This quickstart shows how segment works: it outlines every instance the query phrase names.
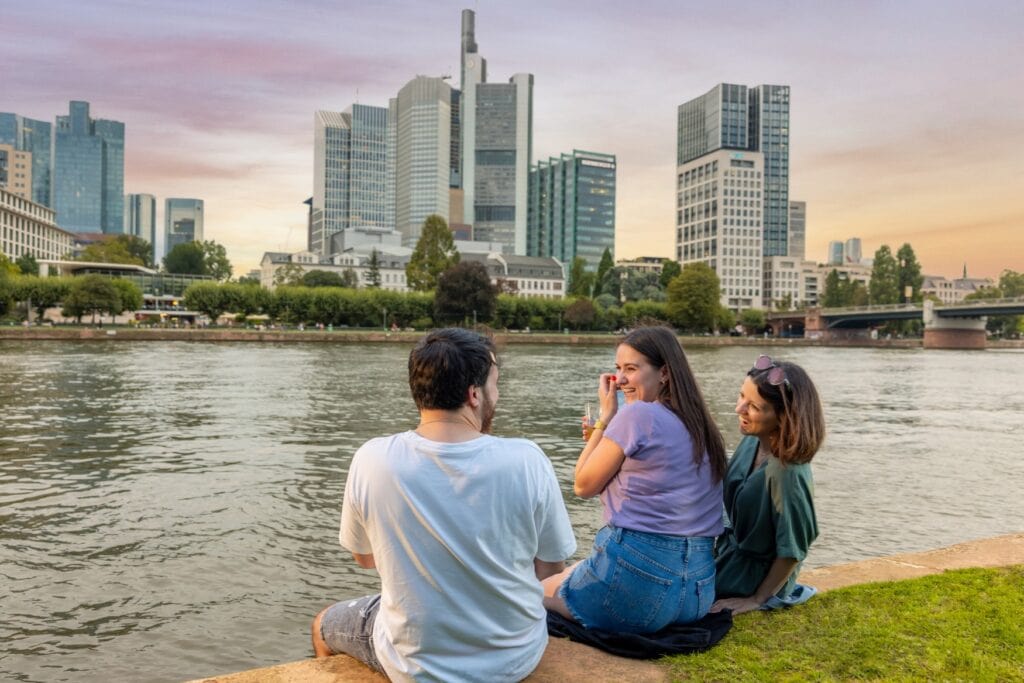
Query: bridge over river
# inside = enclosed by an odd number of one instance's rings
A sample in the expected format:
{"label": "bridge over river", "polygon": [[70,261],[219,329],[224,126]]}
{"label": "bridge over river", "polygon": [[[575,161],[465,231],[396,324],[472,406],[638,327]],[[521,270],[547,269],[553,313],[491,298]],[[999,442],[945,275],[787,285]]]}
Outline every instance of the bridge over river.
{"label": "bridge over river", "polygon": [[984,348],[986,341],[985,323],[989,315],[1024,315],[1024,297],[1003,299],[971,301],[948,304],[926,301],[921,304],[904,304],[835,308],[811,308],[805,311],[771,312],[766,315],[766,321],[772,334],[778,336],[802,335],[812,339],[835,339],[867,337],[877,327],[888,322],[903,320],[922,320],[924,324],[924,348],[969,349]]}

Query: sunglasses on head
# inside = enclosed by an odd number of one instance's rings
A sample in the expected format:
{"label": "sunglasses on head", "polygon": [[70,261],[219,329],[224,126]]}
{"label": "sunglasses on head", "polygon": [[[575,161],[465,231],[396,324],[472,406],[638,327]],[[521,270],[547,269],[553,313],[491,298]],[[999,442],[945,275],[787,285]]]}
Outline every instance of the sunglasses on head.
{"label": "sunglasses on head", "polygon": [[784,385],[787,389],[793,390],[783,368],[779,366],[767,355],[761,353],[756,360],[749,374],[756,372],[768,371],[766,377],[769,384],[773,386]]}

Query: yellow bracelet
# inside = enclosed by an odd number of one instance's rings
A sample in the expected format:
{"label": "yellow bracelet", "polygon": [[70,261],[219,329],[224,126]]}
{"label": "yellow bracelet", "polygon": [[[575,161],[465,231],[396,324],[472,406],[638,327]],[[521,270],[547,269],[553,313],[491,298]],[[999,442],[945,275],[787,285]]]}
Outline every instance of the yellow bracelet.
{"label": "yellow bracelet", "polygon": [[601,419],[597,419],[593,425],[593,430],[599,430],[597,429],[604,430],[607,425]]}

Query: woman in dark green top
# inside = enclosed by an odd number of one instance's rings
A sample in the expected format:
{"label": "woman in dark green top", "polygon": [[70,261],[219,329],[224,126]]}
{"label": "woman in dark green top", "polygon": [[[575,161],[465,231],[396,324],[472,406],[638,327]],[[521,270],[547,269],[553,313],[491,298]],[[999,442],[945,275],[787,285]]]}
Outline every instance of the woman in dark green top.
{"label": "woman in dark green top", "polygon": [[745,379],[736,406],[740,430],[744,437],[731,458],[724,483],[724,500],[728,518],[726,531],[716,542],[716,601],[711,610],[731,609],[734,615],[761,608],[774,596],[785,602],[793,591],[800,564],[818,533],[813,503],[813,480],[809,464],[823,441],[825,432],[823,413],[816,388],[804,370],[795,364],[775,361],[761,354]]}

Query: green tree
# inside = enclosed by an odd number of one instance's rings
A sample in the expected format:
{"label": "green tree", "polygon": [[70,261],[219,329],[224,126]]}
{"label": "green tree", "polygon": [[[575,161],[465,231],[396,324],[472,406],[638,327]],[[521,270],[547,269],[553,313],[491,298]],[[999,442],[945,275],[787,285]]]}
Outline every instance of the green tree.
{"label": "green tree", "polygon": [[875,253],[871,276],[868,288],[870,303],[874,305],[899,303],[900,299],[899,282],[899,266],[890,249],[887,245],[881,245]]}
{"label": "green tree", "polygon": [[38,276],[39,272],[39,264],[33,255],[29,253],[26,253],[16,259],[15,264],[23,275]]}
{"label": "green tree", "polygon": [[739,313],[739,321],[748,334],[759,332],[765,328],[766,324],[766,319],[763,311],[759,309],[745,309]]}
{"label": "green tree", "polygon": [[460,256],[454,244],[453,235],[442,217],[435,214],[427,217],[423,225],[420,237],[406,267],[406,276],[407,284],[413,291],[430,291],[436,288],[439,275],[459,262]]}
{"label": "green tree", "polygon": [[597,316],[597,312],[593,303],[590,298],[578,298],[566,307],[563,318],[565,322],[574,329],[580,329],[589,328],[593,323]]}
{"label": "green tree", "polygon": [[201,243],[203,254],[203,272],[200,274],[211,276],[217,280],[223,282],[229,280],[232,274],[232,267],[227,257],[226,250],[224,246],[212,240],[207,240]]}
{"label": "green tree", "polygon": [[107,238],[101,241],[90,244],[83,250],[78,260],[89,262],[126,264],[145,266],[145,259],[135,254],[131,251],[127,242],[116,238]]}
{"label": "green tree", "polygon": [[677,261],[670,259],[664,259],[662,262],[662,269],[659,278],[659,282],[662,288],[663,289],[667,290],[669,284],[674,278],[680,274],[682,269],[680,265]]}
{"label": "green tree", "polygon": [[43,317],[45,310],[60,303],[68,293],[71,282],[69,278],[47,277],[40,277],[36,275],[25,275],[14,279],[12,293],[14,299],[24,302],[34,308],[39,319]]}
{"label": "green tree", "polygon": [[110,278],[99,275],[86,275],[74,278],[63,301],[63,315],[76,318],[80,322],[84,315],[91,313],[95,325],[97,314],[105,312],[114,315],[120,314],[124,309],[122,305],[121,292]]}
{"label": "green tree", "polygon": [[498,293],[497,289],[491,282],[485,266],[477,261],[464,261],[454,265],[442,273],[437,281],[434,299],[434,319],[441,322],[459,322],[465,319],[473,319],[480,322],[493,320]]}
{"label": "green tree", "polygon": [[6,315],[13,309],[15,299],[14,297],[15,277],[20,272],[17,266],[12,263],[1,251],[0,254],[0,316]]}
{"label": "green tree", "polygon": [[247,275],[238,278],[236,282],[241,285],[252,286],[261,286],[261,281],[259,276],[253,276]]}
{"label": "green tree", "polygon": [[[354,269],[350,267],[347,268],[341,273],[342,287],[354,289],[358,289],[358,276]],[[378,271],[378,280],[379,278],[379,269]]]}
{"label": "green tree", "polygon": [[1012,270],[1007,269],[1001,272],[998,286],[1003,297],[1020,297],[1024,296],[1024,273],[1017,272]]}
{"label": "green tree", "polygon": [[823,307],[828,308],[833,308],[845,306],[845,298],[843,288],[843,283],[837,270],[833,268],[826,277],[824,290],[820,302]]}
{"label": "green tree", "polygon": [[307,287],[342,287],[346,286],[342,276],[336,273],[320,270],[310,270],[303,275],[300,284]]}
{"label": "green tree", "polygon": [[142,292],[137,285],[127,279],[121,278],[112,278],[112,283],[118,291],[120,299],[120,310],[111,313],[111,315],[117,315],[125,311],[135,311],[141,309],[143,304],[143,296]]}
{"label": "green tree", "polygon": [[373,288],[380,288],[381,284],[380,261],[379,253],[376,248],[373,248],[367,263],[368,267],[367,275],[368,287]]}
{"label": "green tree", "polygon": [[[896,257],[898,264],[898,290],[901,302],[913,302],[918,303],[922,301],[921,289],[924,279],[921,268],[914,251],[909,243],[904,243],[897,252]],[[907,291],[910,293],[908,298]]]}
{"label": "green tree", "polygon": [[144,267],[151,268],[154,266],[152,245],[147,241],[134,235],[121,234],[114,239],[124,246],[127,253],[139,260]]}
{"label": "green tree", "polygon": [[685,265],[679,276],[670,282],[667,294],[667,311],[672,322],[681,329],[690,332],[704,332],[716,329],[716,319],[720,303],[720,282],[716,273],[706,263],[698,262]]}
{"label": "green tree", "polygon": [[736,325],[736,317],[733,311],[725,306],[719,304],[715,319],[715,325],[718,330],[733,330]]}
{"label": "green tree", "polygon": [[787,293],[775,301],[775,309],[779,311],[788,311],[793,310],[793,297],[791,293]]}
{"label": "green tree", "polygon": [[595,274],[591,273],[586,270],[586,260],[581,257],[575,257],[572,262],[570,269],[569,281],[567,294],[571,297],[591,297],[595,282]]}
{"label": "green tree", "polygon": [[205,260],[205,253],[202,243],[195,241],[175,245],[163,260],[164,268],[168,273],[181,274],[206,275]]}
{"label": "green tree", "polygon": [[605,284],[607,275],[614,267],[614,262],[609,248],[606,247],[599,262],[595,277],[595,281],[600,291],[595,291],[594,296],[604,292],[603,288]]}
{"label": "green tree", "polygon": [[290,262],[274,270],[273,283],[275,287],[280,286],[296,286],[300,284],[305,273],[305,271],[302,266],[296,263]]}
{"label": "green tree", "polygon": [[231,297],[227,296],[227,291],[224,286],[214,282],[195,282],[184,291],[184,301],[187,309],[199,311],[210,318],[211,322],[216,323],[218,319],[228,308],[231,302]]}

